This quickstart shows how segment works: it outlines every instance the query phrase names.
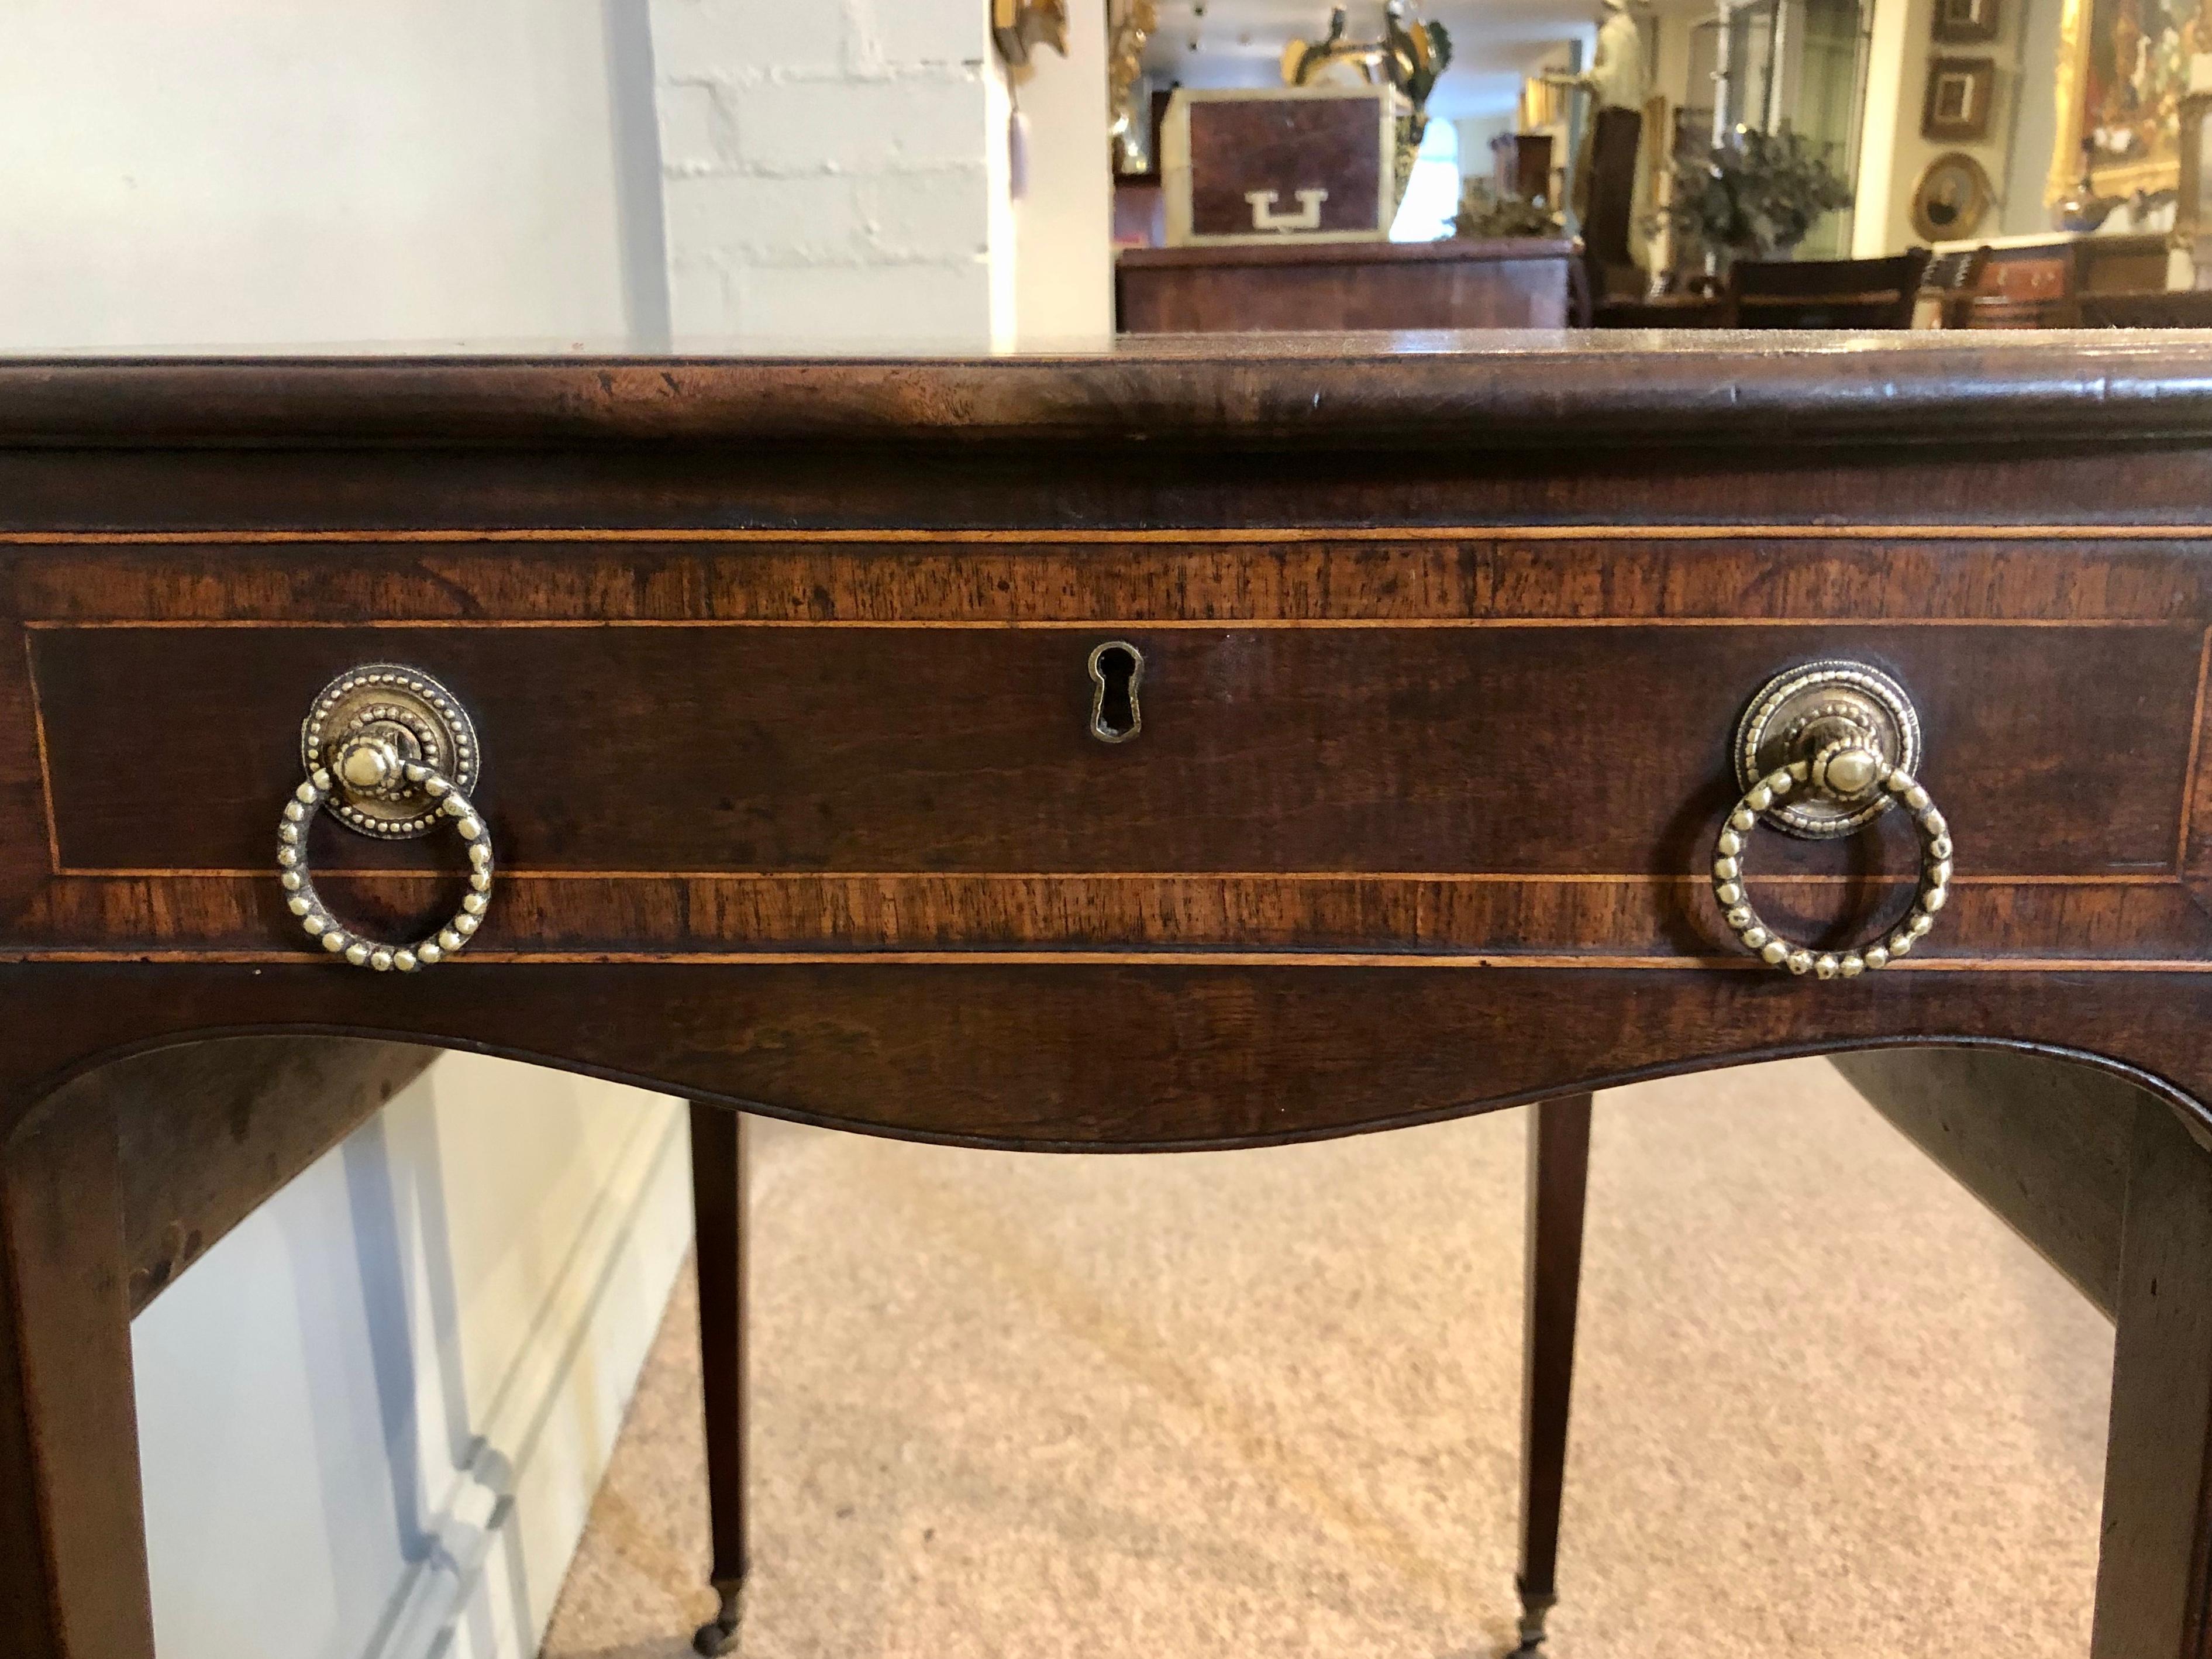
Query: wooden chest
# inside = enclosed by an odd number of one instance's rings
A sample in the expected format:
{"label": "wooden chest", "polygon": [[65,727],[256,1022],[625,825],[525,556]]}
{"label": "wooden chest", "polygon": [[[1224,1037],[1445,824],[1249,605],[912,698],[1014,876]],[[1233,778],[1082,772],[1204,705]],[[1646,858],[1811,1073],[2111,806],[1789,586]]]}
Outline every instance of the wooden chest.
{"label": "wooden chest", "polygon": [[1396,206],[1394,174],[1398,100],[1388,88],[1178,90],[1170,104],[1163,132],[1163,173],[1167,201],[1167,239],[1169,246],[1303,240],[1376,240],[1387,237]]}

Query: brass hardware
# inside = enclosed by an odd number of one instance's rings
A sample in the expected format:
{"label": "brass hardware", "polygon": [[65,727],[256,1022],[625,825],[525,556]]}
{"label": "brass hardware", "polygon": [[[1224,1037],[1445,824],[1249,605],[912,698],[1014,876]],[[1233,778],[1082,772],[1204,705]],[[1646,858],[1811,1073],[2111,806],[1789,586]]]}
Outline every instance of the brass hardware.
{"label": "brass hardware", "polygon": [[[405,972],[435,963],[466,947],[489,908],[495,861],[488,829],[466,793],[481,765],[472,724],[450,693],[428,675],[393,665],[378,663],[343,674],[319,694],[301,728],[301,752],[307,776],[282,810],[276,859],[289,909],[321,947],[355,965]],[[307,851],[309,830],[324,810],[358,832],[387,839],[416,837],[449,820],[468,850],[468,889],[453,916],[439,930],[412,944],[397,945],[367,938],[343,927],[324,903],[313,886]],[[450,757],[451,773],[438,763]]]}
{"label": "brass hardware", "polygon": [[1144,666],[1143,654],[1135,645],[1117,639],[1099,644],[1090,653],[1087,667],[1094,685],[1090,733],[1103,743],[1117,744],[1133,738],[1141,729],[1142,717],[1139,696]]}
{"label": "brass hardware", "polygon": [[[1883,763],[1917,775],[1921,762],[1921,726],[1917,713],[1901,686],[1887,674],[1863,663],[1832,659],[1807,664],[1777,676],[1759,691],[1740,720],[1733,745],[1739,787],[1747,792],[1776,769],[1798,761],[1812,761],[1827,745],[1844,741],[1870,751]],[[1836,789],[1820,781],[1796,799],[1768,810],[1767,823],[1801,839],[1829,839],[1852,835],[1892,809],[1893,799],[1869,785]]]}
{"label": "brass hardware", "polygon": [[[360,833],[386,839],[410,839],[428,835],[437,825],[436,803],[408,780],[405,767],[416,763],[446,777],[452,787],[465,795],[477,787],[481,763],[474,726],[456,697],[432,676],[398,665],[380,662],[356,667],[336,678],[319,694],[301,725],[301,751],[303,770],[310,775],[319,767],[332,770],[344,787],[329,810],[336,819]],[[349,757],[354,766],[367,769],[371,753],[382,763],[375,778],[343,769],[339,753],[364,738],[374,744]]]}
{"label": "brass hardware", "polygon": [[[1746,947],[1771,966],[1824,979],[1852,978],[1909,953],[1945,906],[1954,866],[1954,845],[1946,818],[1913,775],[1920,753],[1919,724],[1909,699],[1893,680],[1865,665],[1832,661],[1809,665],[1778,677],[1759,692],[1737,728],[1736,764],[1746,789],[1720,832],[1711,870],[1714,892],[1729,924]],[[1841,951],[1816,951],[1773,933],[1751,902],[1746,886],[1744,855],[1750,836],[1762,820],[1803,838],[1831,838],[1852,833],[1899,805],[1912,816],[1922,841],[1919,889],[1905,921],[1874,945]]]}

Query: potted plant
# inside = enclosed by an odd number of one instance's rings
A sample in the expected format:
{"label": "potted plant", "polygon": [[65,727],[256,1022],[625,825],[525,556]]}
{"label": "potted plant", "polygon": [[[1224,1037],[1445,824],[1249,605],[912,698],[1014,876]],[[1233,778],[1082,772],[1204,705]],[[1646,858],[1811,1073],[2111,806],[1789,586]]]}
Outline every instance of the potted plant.
{"label": "potted plant", "polygon": [[1533,200],[1512,194],[1498,195],[1485,182],[1477,179],[1466,185],[1454,222],[1454,236],[1467,238],[1558,237],[1563,234],[1560,217],[1539,198]]}
{"label": "potted plant", "polygon": [[1680,238],[1705,252],[1708,274],[1719,278],[1735,258],[1765,258],[1793,250],[1825,214],[1851,204],[1852,188],[1795,131],[1770,134],[1739,125],[1726,143],[1712,147],[1705,161],[1677,160],[1670,199],[1658,216]]}

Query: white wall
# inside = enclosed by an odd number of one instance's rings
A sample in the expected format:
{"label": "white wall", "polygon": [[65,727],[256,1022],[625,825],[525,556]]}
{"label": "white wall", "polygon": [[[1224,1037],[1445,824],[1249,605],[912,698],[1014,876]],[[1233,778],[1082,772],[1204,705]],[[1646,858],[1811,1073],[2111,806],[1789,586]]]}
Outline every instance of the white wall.
{"label": "white wall", "polygon": [[535,1653],[689,1236],[687,1140],[680,1112],[661,1097],[463,1054],[444,1056],[370,1122],[222,1241],[133,1326],[157,1644],[163,1659],[515,1659]]}
{"label": "white wall", "polygon": [[1105,146],[1103,0],[1073,0],[1071,58],[1046,55],[1017,94],[1030,124],[1030,192],[1018,204],[1008,192],[1008,85],[991,46],[985,0],[653,0],[674,327],[689,343],[719,342],[746,350],[854,344],[975,349],[1030,339],[1100,335],[1110,326],[1110,185]]}
{"label": "white wall", "polygon": [[[2056,94],[2050,65],[2021,64],[2023,29],[2021,0],[2007,0],[1999,8],[1999,34],[1993,42],[1959,47],[1936,44],[1931,39],[1935,0],[1875,0],[1861,159],[1855,206],[1852,252],[1856,257],[1879,257],[1926,241],[1911,223],[1911,198],[1923,171],[1937,156],[1957,149],[1979,161],[1999,197],[1975,235],[1990,237],[2025,219],[2027,229],[2048,228],[2041,214],[2040,179],[2027,192],[2033,212],[2008,191],[2019,189],[2008,168],[2014,131],[2035,124],[2021,118],[2021,100],[2050,100]],[[1936,55],[1991,58],[1997,64],[1993,112],[1984,139],[1972,143],[1927,139],[1921,133],[1929,61]],[[2044,117],[2044,166],[2048,167],[2049,116]]]}
{"label": "white wall", "polygon": [[[688,1234],[684,1139],[673,1102],[453,1055],[210,1252],[134,1328],[156,1631],[163,1659],[423,1659],[533,1652]],[[648,42],[640,0],[108,0],[96,6],[16,3],[0,46],[0,349],[507,341],[649,344],[666,333]]]}
{"label": "white wall", "polygon": [[988,145],[1005,131],[992,106],[987,6],[912,0],[653,0],[674,325],[679,336],[749,343],[936,337],[953,343],[987,343],[1003,325],[993,315]]}
{"label": "white wall", "polygon": [[2021,42],[2017,96],[2009,128],[2011,152],[2002,175],[1995,181],[2002,196],[2000,230],[2004,234],[2027,234],[2052,228],[2045,197],[2056,138],[2057,63],[2063,0],[2013,0],[2005,27],[2016,27]]}
{"label": "white wall", "polygon": [[1112,181],[1105,137],[1108,124],[1106,0],[1069,0],[1069,52],[1065,58],[1047,50],[1039,52],[1027,70],[1012,73],[1016,97],[1029,125],[1029,177],[1026,192],[1013,204],[1014,330],[1020,346],[1096,343],[1114,330],[1111,252]]}
{"label": "white wall", "polygon": [[9,7],[0,66],[0,339],[8,346],[270,345],[315,342],[621,337],[658,295],[628,292],[621,122],[610,84],[608,40],[620,16],[584,0],[105,0],[98,6],[21,0]]}

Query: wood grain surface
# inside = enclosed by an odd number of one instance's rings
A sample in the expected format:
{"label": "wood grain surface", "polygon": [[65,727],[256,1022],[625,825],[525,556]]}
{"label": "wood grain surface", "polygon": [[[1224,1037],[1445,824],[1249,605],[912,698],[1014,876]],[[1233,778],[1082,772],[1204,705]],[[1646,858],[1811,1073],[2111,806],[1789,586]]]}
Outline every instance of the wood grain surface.
{"label": "wood grain surface", "polygon": [[[1729,946],[1699,878],[1735,788],[1726,744],[1744,701],[1773,672],[1819,656],[1860,656],[1902,678],[1927,722],[1929,779],[1958,829],[1961,892],[1930,954],[2087,963],[2201,957],[2209,931],[2190,888],[2207,603],[2193,543],[2176,538],[1575,535],[1335,540],[1209,538],[1182,539],[499,543],[319,541],[229,547],[221,589],[187,578],[212,556],[200,543],[70,544],[15,566],[27,599],[21,666],[0,653],[0,695],[23,712],[0,799],[21,829],[9,872],[21,897],[0,948],[289,950],[291,924],[265,872],[272,813],[294,781],[295,721],[317,688],[353,663],[397,658],[439,674],[474,709],[489,757],[483,803],[508,876],[483,947],[520,954],[1111,945],[1433,950],[1619,960],[1726,956]],[[1887,832],[1824,846],[1765,836],[1753,858],[1768,914],[1826,942],[1846,942],[1893,920],[1914,866],[1909,836]],[[401,931],[438,915],[455,848],[364,843],[330,831],[315,853],[334,874],[329,890],[368,927]],[[1089,648],[1119,636],[1146,653],[1146,734],[1119,748],[1088,738]],[[137,679],[160,687],[170,743],[114,714],[106,688]]]}
{"label": "wood grain surface", "polygon": [[125,1045],[283,1030],[406,1040],[535,1060],[804,1121],[934,1140],[1046,1151],[1268,1145],[1422,1121],[1705,1066],[1907,1042],[2008,1043],[2094,1057],[2212,1123],[2196,1100],[2212,1088],[2202,1026],[2212,1012],[2212,974],[1885,972],[1848,985],[1818,985],[1776,972],[1536,968],[1505,972],[1355,956],[1311,966],[1188,955],[1157,961],[1063,961],[896,962],[851,958],[769,963],[536,963],[471,959],[415,976],[337,971],[309,958],[285,965],[42,963],[0,966],[0,1009],[19,1101]]}
{"label": "wood grain surface", "polygon": [[1721,441],[1759,447],[1856,439],[1884,446],[2008,447],[2039,439],[2073,444],[2202,435],[2212,428],[2212,384],[2204,373],[2212,333],[2195,330],[1965,338],[1941,334],[1474,331],[1465,333],[1153,337],[1051,354],[852,356],[841,360],[492,356],[11,361],[0,364],[0,442],[14,447],[591,446],[681,445],[1088,442],[1449,450],[1593,445],[1668,450]]}
{"label": "wood grain surface", "polygon": [[[2205,1628],[2205,1342],[2170,1295],[2205,1278],[2203,1240],[2158,1220],[2203,1200],[2212,1152],[2212,799],[2204,692],[2212,606],[2212,337],[1266,340],[1006,361],[0,363],[0,1633],[28,1659],[145,1659],[150,1650],[129,1411],[128,1310],[367,1104],[366,1084],[280,1127],[249,1085],[133,1117],[100,1064],[214,1036],[358,1037],[512,1055],[812,1123],[966,1145],[1078,1151],[1256,1146],[1413,1123],[1700,1067],[1802,1054],[1962,1043],[2094,1064],[2157,1097],[2136,1129],[2122,1253],[2074,1264],[2115,1297],[2121,1332],[2100,1656],[2202,1657]],[[1904,681],[1926,722],[1925,775],[1957,835],[1954,896],[1924,950],[1848,984],[1791,979],[1732,947],[1704,881],[1737,713],[1769,674],[1826,655],[1861,655]],[[308,698],[341,669],[398,655],[447,680],[475,712],[487,763],[481,799],[507,869],[480,941],[428,974],[370,975],[325,958],[295,931],[273,876],[273,834]],[[1898,825],[1824,848],[1760,836],[1751,854],[1761,909],[1823,945],[1869,934],[1909,903],[1910,849]],[[325,893],[355,923],[399,930],[450,900],[452,848],[379,848],[327,832]],[[1144,731],[1114,748],[1087,738],[1089,649],[1118,637],[1146,653]],[[125,1145],[181,1164],[173,1181],[118,1169]]]}

